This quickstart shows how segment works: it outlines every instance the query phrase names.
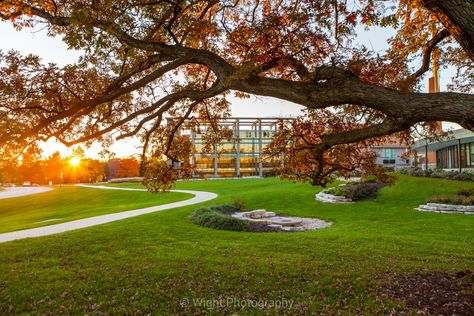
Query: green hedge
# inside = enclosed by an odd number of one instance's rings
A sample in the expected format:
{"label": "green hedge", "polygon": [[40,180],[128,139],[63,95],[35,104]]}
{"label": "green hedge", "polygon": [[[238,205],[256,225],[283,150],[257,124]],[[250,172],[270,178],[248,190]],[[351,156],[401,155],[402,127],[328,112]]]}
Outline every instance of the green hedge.
{"label": "green hedge", "polygon": [[428,202],[433,203],[448,204],[461,205],[474,205],[474,190],[471,190],[463,189],[458,191],[455,195],[440,195],[431,197],[428,201]]}
{"label": "green hedge", "polygon": [[235,231],[260,232],[271,232],[282,231],[278,228],[274,228],[264,224],[240,219],[233,217],[229,214],[242,210],[230,205],[217,205],[219,206],[201,207],[199,208],[190,215],[190,220],[195,224],[206,227],[216,229]]}
{"label": "green hedge", "polygon": [[230,213],[238,211],[239,210],[229,205],[219,205],[221,206],[201,207],[194,212],[190,215],[190,218],[193,223],[206,227],[217,229],[229,230],[236,231],[246,231],[249,225],[247,221],[241,220],[228,215]]}

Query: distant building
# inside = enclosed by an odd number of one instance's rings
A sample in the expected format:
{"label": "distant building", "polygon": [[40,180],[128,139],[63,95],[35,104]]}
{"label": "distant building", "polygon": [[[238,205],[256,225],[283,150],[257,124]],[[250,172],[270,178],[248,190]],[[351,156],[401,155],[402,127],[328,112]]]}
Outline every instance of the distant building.
{"label": "distant building", "polygon": [[411,165],[411,161],[407,154],[410,149],[409,145],[402,140],[394,136],[388,136],[386,143],[375,146],[371,146],[369,149],[377,154],[376,163],[378,165],[386,167],[402,167]]}
{"label": "distant building", "polygon": [[[208,126],[202,126],[198,129],[187,128],[185,124],[179,131],[181,136],[189,137],[195,149],[189,161],[194,168],[194,177],[224,177],[261,176],[271,173],[274,168],[282,165],[284,161],[283,154],[273,157],[264,157],[263,153],[265,149],[272,140],[273,135],[277,132],[279,122],[293,119],[288,117],[276,118],[249,118],[236,117],[218,121],[219,126],[228,126],[232,131],[232,136],[229,141],[225,140],[210,150],[212,152],[204,152],[203,148],[204,144],[203,135]],[[384,144],[370,147],[371,150],[377,153],[377,164],[387,167],[394,167],[411,166],[411,161],[406,155],[409,150],[409,146],[396,137],[387,137],[388,141]]]}
{"label": "distant building", "polygon": [[284,121],[291,120],[291,118],[248,118],[236,117],[219,121],[218,125],[230,127],[233,133],[230,141],[225,140],[213,148],[210,153],[203,151],[204,142],[202,137],[204,130],[209,126],[202,126],[201,130],[181,128],[180,133],[189,137],[195,147],[195,151],[190,158],[190,162],[194,167],[194,176],[199,177],[204,176],[219,177],[262,176],[270,172],[276,167],[283,163],[283,156],[273,157],[264,157],[263,153],[265,149],[271,141],[273,136],[277,130],[279,122]]}
{"label": "distant building", "polygon": [[412,149],[417,151],[419,155],[423,158],[419,166],[428,169],[432,168],[451,169],[461,170],[474,168],[474,133],[465,129],[459,129],[453,131],[446,137],[440,141],[430,141],[426,139],[417,141],[412,147]]}

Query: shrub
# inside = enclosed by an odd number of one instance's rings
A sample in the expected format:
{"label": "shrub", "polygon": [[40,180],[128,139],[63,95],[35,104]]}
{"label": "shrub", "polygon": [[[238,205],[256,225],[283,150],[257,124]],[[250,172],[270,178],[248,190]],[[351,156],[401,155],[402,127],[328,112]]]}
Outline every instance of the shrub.
{"label": "shrub", "polygon": [[385,185],[378,183],[361,183],[352,185],[346,187],[347,193],[346,197],[351,199],[354,201],[368,199],[372,199],[376,197],[376,194],[380,188],[381,188]]}
{"label": "shrub", "polygon": [[398,179],[397,175],[395,174],[384,173],[380,175],[379,175],[377,179],[377,183],[386,185],[390,186],[394,184]]}
{"label": "shrub", "polygon": [[474,174],[473,174],[466,172],[451,171],[446,174],[450,177],[447,179],[462,181],[474,181]]}
{"label": "shrub", "polygon": [[470,197],[461,195],[441,195],[439,196],[434,196],[430,198],[428,202],[433,203],[445,204],[462,205],[474,205],[474,197]]}
{"label": "shrub", "polygon": [[469,197],[474,195],[474,189],[462,189],[458,191],[457,194],[459,196]]}
{"label": "shrub", "polygon": [[331,194],[337,196],[346,196],[347,192],[348,191],[344,188],[348,187],[346,186],[342,187],[332,187],[328,189],[325,190],[325,193]]}
{"label": "shrub", "polygon": [[218,229],[237,231],[243,231],[247,230],[249,222],[235,218],[224,213],[233,209],[233,211],[238,211],[233,206],[227,205],[219,205],[221,206],[201,207],[194,212],[190,215],[190,220],[194,223],[206,227]]}
{"label": "shrub", "polygon": [[220,213],[227,214],[231,214],[239,210],[235,207],[231,205],[227,205],[225,204],[223,205],[211,206],[209,207],[210,209]]}
{"label": "shrub", "polygon": [[338,196],[343,196],[352,200],[355,201],[367,199],[374,199],[379,189],[380,189],[386,185],[390,185],[394,183],[397,178],[395,175],[387,174],[382,174],[380,175],[369,175],[362,178],[360,182],[350,182],[345,185],[342,185],[338,187],[333,187],[325,190],[325,194],[326,193]]}
{"label": "shrub", "polygon": [[370,175],[366,176],[361,179],[361,183],[377,183],[378,181],[378,177],[375,175]]}
{"label": "shrub", "polygon": [[243,220],[230,216],[230,214],[240,210],[234,206],[228,205],[217,205],[219,206],[201,207],[194,211],[190,216],[190,220],[195,224],[210,228],[217,229],[235,231],[262,232],[271,232],[282,231],[278,228],[272,227],[261,223]]}
{"label": "shrub", "polygon": [[474,181],[474,174],[470,172],[466,171],[461,172],[454,170],[449,171],[445,171],[441,169],[427,170],[423,170],[418,167],[410,167],[406,168],[402,168],[398,171],[402,174],[420,177],[445,178],[444,179],[463,181]]}

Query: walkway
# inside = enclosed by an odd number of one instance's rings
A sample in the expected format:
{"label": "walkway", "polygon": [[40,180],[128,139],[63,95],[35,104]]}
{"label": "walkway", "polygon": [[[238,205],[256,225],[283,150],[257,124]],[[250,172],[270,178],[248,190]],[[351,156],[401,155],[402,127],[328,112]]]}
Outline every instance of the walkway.
{"label": "walkway", "polygon": [[0,192],[0,199],[3,199],[17,197],[40,193],[47,192],[53,190],[53,188],[47,187],[8,187],[1,191]]}
{"label": "walkway", "polygon": [[[201,191],[181,190],[170,190],[174,192],[186,193],[196,195],[192,198],[187,200],[161,205],[139,209],[104,215],[86,218],[68,222],[52,225],[29,229],[5,233],[0,234],[0,243],[21,239],[35,237],[45,236],[98,225],[133,217],[154,212],[196,204],[211,200],[217,197],[218,195],[214,193]],[[100,189],[134,191],[147,191],[144,189],[123,188],[102,186],[82,185],[78,186],[97,189]]]}

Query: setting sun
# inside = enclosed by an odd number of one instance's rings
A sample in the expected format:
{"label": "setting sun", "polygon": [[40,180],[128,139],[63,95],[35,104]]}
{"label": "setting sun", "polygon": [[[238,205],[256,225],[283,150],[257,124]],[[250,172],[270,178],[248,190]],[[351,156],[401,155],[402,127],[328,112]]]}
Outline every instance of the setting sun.
{"label": "setting sun", "polygon": [[70,165],[74,167],[78,166],[80,162],[80,159],[76,157],[72,157],[70,161]]}

